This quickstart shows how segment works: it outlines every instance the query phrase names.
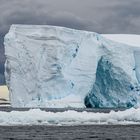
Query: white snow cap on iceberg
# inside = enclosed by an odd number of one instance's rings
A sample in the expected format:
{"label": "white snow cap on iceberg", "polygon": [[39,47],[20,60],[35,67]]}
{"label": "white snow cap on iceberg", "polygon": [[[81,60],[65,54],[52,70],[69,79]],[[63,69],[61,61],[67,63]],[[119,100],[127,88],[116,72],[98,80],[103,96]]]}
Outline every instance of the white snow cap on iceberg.
{"label": "white snow cap on iceberg", "polygon": [[140,47],[140,35],[130,34],[102,34],[102,36],[106,38],[117,42],[122,43],[129,45],[131,45],[133,48],[135,46]]}

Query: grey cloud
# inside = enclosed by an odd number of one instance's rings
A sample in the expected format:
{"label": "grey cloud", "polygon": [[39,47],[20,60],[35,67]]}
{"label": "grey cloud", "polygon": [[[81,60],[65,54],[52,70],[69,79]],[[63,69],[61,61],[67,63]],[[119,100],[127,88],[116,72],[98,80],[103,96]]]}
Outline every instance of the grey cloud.
{"label": "grey cloud", "polygon": [[62,26],[78,29],[98,32],[101,33],[131,33],[140,34],[140,7],[139,9],[140,1],[138,0],[21,0],[0,0],[0,72],[3,76],[4,60],[5,62],[3,43],[3,37],[8,31],[11,24],[46,24]]}
{"label": "grey cloud", "polygon": [[[131,27],[131,21],[136,19],[137,16],[139,19],[139,14],[140,10],[138,4],[140,4],[139,0],[129,0],[125,1],[119,0],[82,0],[84,1],[78,0],[70,0],[72,1],[64,0],[39,0],[41,1],[35,0],[25,0],[21,1],[15,0],[9,1],[11,0],[0,0],[1,2],[0,11],[3,11],[0,18],[0,32],[5,33],[10,25],[14,23],[29,24],[48,24],[64,26],[72,28],[82,29],[100,32],[101,33],[113,33],[117,32],[122,33],[122,28],[126,26],[124,25],[129,22]],[[131,30],[131,32],[126,30],[125,32],[129,33],[140,33],[140,29],[135,29],[137,24],[134,24],[134,26]],[[105,28],[103,27],[108,27],[108,26],[113,28]],[[136,22],[138,22],[137,19]]]}

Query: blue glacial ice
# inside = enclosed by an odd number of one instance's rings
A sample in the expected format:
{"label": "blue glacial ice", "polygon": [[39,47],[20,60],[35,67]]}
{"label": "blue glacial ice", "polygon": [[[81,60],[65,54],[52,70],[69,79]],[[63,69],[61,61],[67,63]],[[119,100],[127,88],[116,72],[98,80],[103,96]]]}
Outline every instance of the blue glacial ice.
{"label": "blue glacial ice", "polygon": [[80,107],[78,108],[87,107],[122,107],[135,107],[139,106],[140,100],[139,92],[140,72],[140,51],[139,47],[135,47],[105,39],[102,35],[96,33],[71,29],[63,27],[59,27],[46,25],[12,25],[4,40],[6,61],[5,66],[5,72],[6,82],[9,89],[11,103],[13,107]]}

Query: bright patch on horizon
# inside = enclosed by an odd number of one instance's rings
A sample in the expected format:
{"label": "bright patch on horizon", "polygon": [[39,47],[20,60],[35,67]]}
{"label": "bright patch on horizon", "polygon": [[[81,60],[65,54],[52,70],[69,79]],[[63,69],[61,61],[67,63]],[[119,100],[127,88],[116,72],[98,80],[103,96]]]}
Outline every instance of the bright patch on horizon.
{"label": "bright patch on horizon", "polygon": [[9,92],[7,86],[0,86],[0,98],[9,100]]}

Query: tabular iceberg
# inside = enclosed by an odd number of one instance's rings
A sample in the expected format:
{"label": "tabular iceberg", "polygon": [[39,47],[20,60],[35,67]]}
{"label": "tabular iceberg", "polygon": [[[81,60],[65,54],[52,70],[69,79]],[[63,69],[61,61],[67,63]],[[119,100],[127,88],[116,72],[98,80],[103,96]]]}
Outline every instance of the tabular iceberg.
{"label": "tabular iceberg", "polygon": [[5,37],[5,53],[6,57],[5,70],[6,81],[10,92],[10,99],[13,107],[86,107],[127,107],[138,106],[140,102],[139,88],[140,76],[140,65],[139,61],[140,55],[140,50],[139,48],[111,41],[96,33],[71,29],[63,27],[59,27],[46,25],[12,25],[9,32]]}

